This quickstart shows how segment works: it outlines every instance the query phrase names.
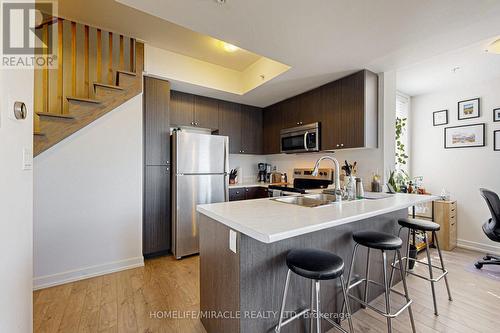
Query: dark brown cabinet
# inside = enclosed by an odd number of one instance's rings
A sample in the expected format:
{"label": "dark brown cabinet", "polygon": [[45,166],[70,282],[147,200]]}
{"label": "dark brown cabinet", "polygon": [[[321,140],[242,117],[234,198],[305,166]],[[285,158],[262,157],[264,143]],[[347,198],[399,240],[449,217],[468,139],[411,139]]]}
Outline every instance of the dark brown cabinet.
{"label": "dark brown cabinet", "polygon": [[144,109],[148,111],[144,113],[144,163],[147,165],[165,165],[169,163],[170,155],[169,149],[170,145],[169,136],[169,112],[170,90],[170,85],[168,81],[161,80],[145,77],[144,82],[144,99],[143,97]]}
{"label": "dark brown cabinet", "polygon": [[229,152],[235,154],[241,153],[242,149],[241,148],[242,138],[241,134],[242,132],[241,128],[242,116],[242,109],[240,104],[224,101],[219,101],[219,134],[224,135],[229,137]]}
{"label": "dark brown cabinet", "polygon": [[262,135],[263,127],[263,122],[262,109],[254,106],[242,105],[241,116],[241,153],[248,154],[261,154],[263,141]]}
{"label": "dark brown cabinet", "polygon": [[176,91],[172,91],[171,96],[171,106],[170,123],[175,126],[187,126],[205,128],[216,130],[219,128],[218,113],[218,101],[215,99]]}
{"label": "dark brown cabinet", "polygon": [[144,188],[143,221],[143,255],[147,257],[153,255],[167,253],[171,248],[171,231],[170,190],[170,171],[168,166],[145,166],[144,171]]}
{"label": "dark brown cabinet", "polygon": [[235,154],[258,154],[262,153],[262,110],[261,108],[224,101],[219,101],[219,134],[229,136],[229,152]]}
{"label": "dark brown cabinet", "polygon": [[194,95],[194,115],[193,122],[194,126],[204,128],[208,128],[214,130],[219,129],[218,112],[218,100],[201,96]]}
{"label": "dark brown cabinet", "polygon": [[256,199],[264,198],[268,197],[268,190],[264,187],[257,186],[255,187],[251,187],[233,188],[229,189],[229,201],[249,200]]}
{"label": "dark brown cabinet", "polygon": [[320,121],[321,133],[320,150],[335,150],[349,148],[377,148],[378,113],[378,76],[368,70],[364,70],[270,106],[264,110],[264,153],[269,154],[278,153],[280,142],[279,131],[284,128],[300,126]]}
{"label": "dark brown cabinet", "polygon": [[144,77],[143,109],[144,129],[144,171],[143,194],[143,256],[149,256],[166,253],[170,250],[171,243],[170,202],[170,137],[169,128],[170,85],[168,81],[152,78]]}
{"label": "dark brown cabinet", "polygon": [[280,153],[280,131],[283,127],[282,109],[280,104],[275,104],[263,110],[263,154],[275,154]]}
{"label": "dark brown cabinet", "polygon": [[186,93],[171,90],[171,95],[170,118],[170,124],[173,126],[193,126],[194,120],[194,95]]}

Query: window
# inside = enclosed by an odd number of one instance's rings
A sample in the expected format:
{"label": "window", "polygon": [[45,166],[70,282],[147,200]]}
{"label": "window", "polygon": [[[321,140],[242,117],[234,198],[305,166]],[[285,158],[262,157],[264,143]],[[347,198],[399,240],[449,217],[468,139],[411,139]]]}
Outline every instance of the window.
{"label": "window", "polygon": [[403,94],[398,92],[396,95],[396,140],[395,159],[396,171],[402,171],[408,174],[409,172],[409,166],[408,162],[409,156],[408,150],[409,146],[408,123],[409,116],[410,98]]}

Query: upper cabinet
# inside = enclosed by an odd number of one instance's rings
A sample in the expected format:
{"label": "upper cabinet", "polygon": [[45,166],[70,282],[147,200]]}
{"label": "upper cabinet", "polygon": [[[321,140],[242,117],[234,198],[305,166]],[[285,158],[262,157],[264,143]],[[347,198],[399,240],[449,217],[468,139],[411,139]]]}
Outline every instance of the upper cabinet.
{"label": "upper cabinet", "polygon": [[171,93],[170,118],[170,124],[173,126],[194,126],[194,95],[186,93],[176,91],[172,90]]}
{"label": "upper cabinet", "polygon": [[321,122],[321,150],[335,150],[349,148],[377,148],[378,110],[378,76],[370,71],[364,70],[273,105],[264,110],[264,150],[265,154],[280,153],[280,146],[279,130],[286,128],[298,126],[316,122]]}
{"label": "upper cabinet", "polygon": [[194,117],[193,121],[195,127],[208,128],[214,130],[219,129],[218,110],[218,100],[211,98],[200,96],[194,96]]}
{"label": "upper cabinet", "polygon": [[174,126],[186,126],[206,128],[216,130],[219,128],[218,117],[218,100],[210,98],[176,91],[172,91],[171,96],[171,104],[170,123]]}
{"label": "upper cabinet", "polygon": [[280,152],[280,131],[283,127],[283,114],[281,104],[277,103],[263,110],[263,154],[275,154]]}
{"label": "upper cabinet", "polygon": [[219,134],[229,136],[229,147],[230,153],[239,154],[258,154],[262,153],[262,109],[256,107],[223,101],[219,101]]}

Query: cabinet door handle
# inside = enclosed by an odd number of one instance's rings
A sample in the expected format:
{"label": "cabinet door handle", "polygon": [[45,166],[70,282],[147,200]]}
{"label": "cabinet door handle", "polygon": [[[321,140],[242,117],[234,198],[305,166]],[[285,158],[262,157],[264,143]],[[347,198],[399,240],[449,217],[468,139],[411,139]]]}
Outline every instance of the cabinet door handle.
{"label": "cabinet door handle", "polygon": [[341,147],[344,147],[344,144],[341,144]]}
{"label": "cabinet door handle", "polygon": [[336,143],[336,147],[339,147],[341,145],[337,144]]}
{"label": "cabinet door handle", "polygon": [[199,123],[195,122],[195,126],[198,126],[198,124]]}

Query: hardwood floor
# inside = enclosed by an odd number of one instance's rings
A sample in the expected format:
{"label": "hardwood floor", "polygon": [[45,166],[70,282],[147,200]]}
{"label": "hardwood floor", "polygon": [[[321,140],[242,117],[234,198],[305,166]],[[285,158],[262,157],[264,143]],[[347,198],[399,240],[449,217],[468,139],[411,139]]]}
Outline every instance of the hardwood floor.
{"label": "hardwood floor", "polygon": [[[145,267],[133,269],[41,290],[34,292],[34,332],[70,333],[75,332],[136,332],[201,333],[206,332],[198,319],[160,318],[164,311],[197,311],[199,307],[199,257],[192,257],[177,261],[170,256],[146,261]],[[414,299],[413,308],[418,332],[456,332],[460,333],[479,332],[497,332],[500,325],[500,317],[497,312],[500,307],[500,282],[466,271],[464,267],[480,256],[480,253],[459,249],[452,252],[444,252],[445,262],[450,272],[450,282],[454,302],[447,301],[446,291],[443,280],[436,287],[440,316],[434,316],[430,286],[428,282],[412,276],[408,277],[410,296]],[[361,310],[353,316],[356,332],[386,332],[386,320],[371,310]],[[407,311],[393,321],[393,332],[411,332]],[[392,300],[395,307],[400,304],[399,299],[395,296]],[[374,302],[382,307],[384,299],[380,298]],[[421,265],[416,269],[422,273],[427,268]],[[402,290],[399,284],[395,289]],[[437,253],[433,253],[433,261]]]}

